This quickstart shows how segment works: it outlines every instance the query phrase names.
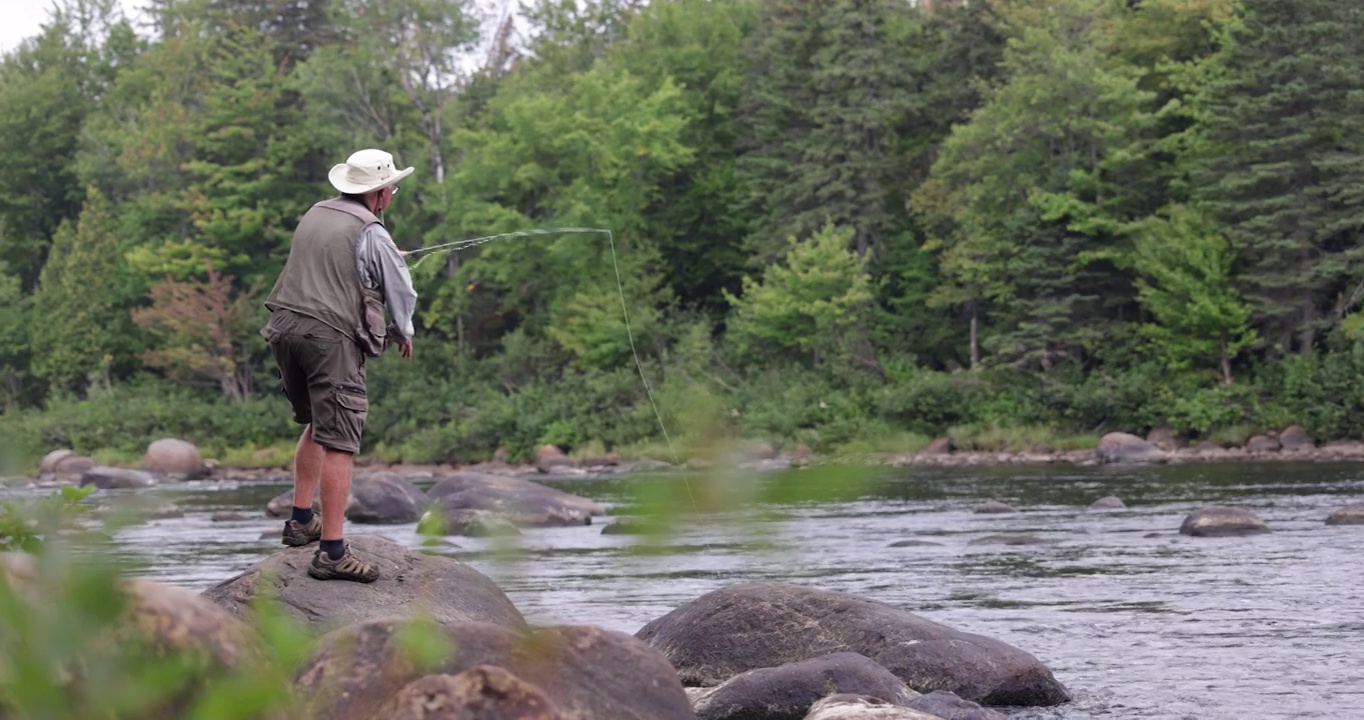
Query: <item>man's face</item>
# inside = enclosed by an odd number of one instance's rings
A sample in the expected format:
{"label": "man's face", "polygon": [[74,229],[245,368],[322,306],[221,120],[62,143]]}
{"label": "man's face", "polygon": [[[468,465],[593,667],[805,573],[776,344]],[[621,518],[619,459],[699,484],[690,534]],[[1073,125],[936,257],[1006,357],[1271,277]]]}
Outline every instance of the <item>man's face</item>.
{"label": "man's face", "polygon": [[381,212],[386,209],[391,205],[393,197],[397,192],[397,186],[390,186],[380,190],[376,203],[376,208],[375,212]]}

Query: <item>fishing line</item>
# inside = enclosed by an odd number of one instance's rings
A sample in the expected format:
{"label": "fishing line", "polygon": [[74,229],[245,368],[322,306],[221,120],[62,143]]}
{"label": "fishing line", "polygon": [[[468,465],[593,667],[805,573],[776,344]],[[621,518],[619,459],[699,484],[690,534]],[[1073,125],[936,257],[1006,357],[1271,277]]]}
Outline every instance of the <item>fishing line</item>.
{"label": "fishing line", "polygon": [[651,385],[644,370],[636,345],[628,312],[613,234],[610,229],[576,227],[552,227],[510,232],[441,244],[406,252],[403,256],[423,255],[411,268],[418,267],[434,253],[456,252],[501,239],[520,238],[559,234],[603,234],[607,236],[624,322],[633,359],[659,426],[664,436],[675,465],[684,469],[683,481],[694,509],[697,505],[682,463],[662,417]]}

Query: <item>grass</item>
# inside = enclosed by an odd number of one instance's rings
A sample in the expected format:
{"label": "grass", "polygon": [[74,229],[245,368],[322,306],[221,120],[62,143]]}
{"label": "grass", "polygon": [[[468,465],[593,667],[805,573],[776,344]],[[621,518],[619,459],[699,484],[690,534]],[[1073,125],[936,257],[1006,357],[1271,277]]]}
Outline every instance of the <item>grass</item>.
{"label": "grass", "polygon": [[995,452],[1027,452],[1044,445],[1055,451],[1063,452],[1075,450],[1092,449],[1098,445],[1099,436],[1091,434],[1070,435],[1058,433],[1053,427],[1038,425],[1024,425],[1009,427],[966,425],[950,428],[947,433],[955,449],[962,451]]}

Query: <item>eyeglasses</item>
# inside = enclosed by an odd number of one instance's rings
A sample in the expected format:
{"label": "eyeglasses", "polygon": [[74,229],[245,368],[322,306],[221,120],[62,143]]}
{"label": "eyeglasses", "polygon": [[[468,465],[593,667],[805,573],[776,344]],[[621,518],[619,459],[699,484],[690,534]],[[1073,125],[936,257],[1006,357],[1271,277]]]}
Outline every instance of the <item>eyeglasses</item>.
{"label": "eyeglasses", "polygon": [[395,196],[398,192],[399,188],[399,186],[395,185],[391,187],[391,194]]}

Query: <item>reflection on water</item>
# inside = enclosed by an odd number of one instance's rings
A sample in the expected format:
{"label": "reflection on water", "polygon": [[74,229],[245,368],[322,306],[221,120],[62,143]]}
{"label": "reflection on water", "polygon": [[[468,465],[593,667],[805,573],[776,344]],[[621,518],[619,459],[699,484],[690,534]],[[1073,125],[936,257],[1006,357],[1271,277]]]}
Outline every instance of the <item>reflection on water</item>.
{"label": "reflection on water", "polygon": [[[928,618],[1018,645],[1044,660],[1077,697],[1073,704],[1056,709],[1016,711],[1016,718],[1364,718],[1364,585],[1360,579],[1364,527],[1326,527],[1328,512],[1364,495],[1364,467],[1342,464],[1120,468],[903,469],[867,478],[853,474],[798,472],[753,487],[762,512],[724,515],[679,526],[667,549],[639,553],[644,538],[601,534],[601,525],[528,531],[511,541],[459,537],[433,550],[470,563],[498,582],[532,623],[592,624],[628,633],[700,594],[740,581],[779,580],[856,593],[921,613]],[[280,525],[261,510],[280,486],[190,485],[153,491],[187,511],[183,518],[151,521],[119,532],[114,546],[125,558],[141,561],[146,576],[199,590],[232,575],[280,546],[259,536]],[[1245,506],[1260,514],[1276,532],[1247,538],[1193,539],[1176,533],[1185,512],[1213,502]],[[626,481],[580,481],[555,484],[620,509],[642,502]],[[349,531],[376,534],[416,547],[415,526],[351,526]],[[977,516],[971,508],[988,498],[1008,502],[1021,513]],[[1087,504],[1110,493],[1124,498],[1126,510],[1087,511]],[[249,519],[214,523],[212,513],[245,510]]]}

